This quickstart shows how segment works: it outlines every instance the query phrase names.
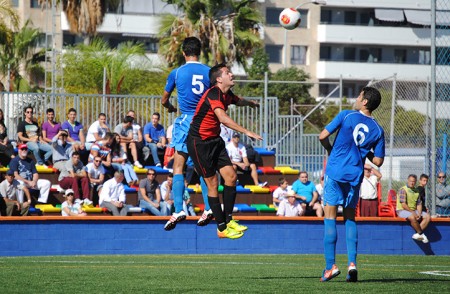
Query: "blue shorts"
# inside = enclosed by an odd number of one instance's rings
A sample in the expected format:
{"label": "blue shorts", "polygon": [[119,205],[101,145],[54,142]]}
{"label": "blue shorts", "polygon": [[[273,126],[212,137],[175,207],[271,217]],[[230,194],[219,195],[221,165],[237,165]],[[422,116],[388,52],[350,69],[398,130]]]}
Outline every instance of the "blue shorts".
{"label": "blue shorts", "polygon": [[336,206],[341,205],[345,208],[356,208],[359,198],[360,184],[356,186],[353,186],[349,183],[339,182],[329,178],[325,174],[324,187],[323,205]]}
{"label": "blue shorts", "polygon": [[189,115],[183,114],[175,119],[173,126],[172,139],[172,143],[171,141],[170,147],[174,147],[176,151],[185,153],[187,154],[188,152],[186,143],[189,129],[192,121],[193,115]]}

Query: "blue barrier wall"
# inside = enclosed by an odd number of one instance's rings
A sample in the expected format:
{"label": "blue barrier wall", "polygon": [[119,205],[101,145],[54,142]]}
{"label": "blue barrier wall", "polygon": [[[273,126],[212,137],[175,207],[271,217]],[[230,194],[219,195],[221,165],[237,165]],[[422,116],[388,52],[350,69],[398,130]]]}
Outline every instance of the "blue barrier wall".
{"label": "blue barrier wall", "polygon": [[[0,221],[1,238],[0,243],[0,256],[72,255],[111,254],[212,254],[217,253],[226,254],[322,254],[323,221],[319,220],[240,220],[250,228],[240,240],[217,239],[215,223],[205,227],[197,227],[195,219],[190,219],[177,225],[175,230],[168,232],[162,230],[166,220],[150,220],[143,218],[128,218],[113,218],[106,220],[88,220],[60,218],[40,220],[16,220]],[[406,254],[429,255],[450,255],[450,221],[440,221],[432,222],[425,232],[431,243],[425,244],[412,240],[413,229],[404,221],[358,221],[359,242],[358,248],[359,254]],[[345,228],[342,221],[338,221],[338,237],[337,254],[346,253],[345,240]]]}

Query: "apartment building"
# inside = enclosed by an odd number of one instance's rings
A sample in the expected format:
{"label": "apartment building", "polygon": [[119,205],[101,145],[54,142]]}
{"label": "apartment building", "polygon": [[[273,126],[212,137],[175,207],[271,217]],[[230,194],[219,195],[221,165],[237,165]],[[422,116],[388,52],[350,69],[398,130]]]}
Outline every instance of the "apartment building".
{"label": "apartment building", "polygon": [[[343,83],[343,95],[350,98],[357,96],[361,87],[371,80],[386,78],[396,73],[398,80],[413,81],[427,81],[431,74],[431,22],[431,0],[328,0],[326,5],[315,5],[309,1],[269,1],[261,1],[266,22],[265,31],[266,52],[270,55],[271,69],[275,70],[287,66],[299,66],[309,73],[314,82],[338,82],[342,77]],[[295,30],[286,32],[281,26],[277,25],[277,16],[284,7],[295,7],[302,3],[300,10],[303,17],[301,26]],[[450,43],[450,34],[448,28],[450,20],[450,11],[439,11],[436,18],[437,26],[436,34],[438,42],[436,51],[447,50]],[[335,85],[321,84],[314,94],[320,97],[326,96]],[[450,58],[438,60],[437,66],[449,66]]]}
{"label": "apartment building", "polygon": [[[372,79],[382,79],[397,74],[398,80],[417,81],[426,81],[430,78],[431,46],[430,0],[328,0],[326,5],[314,5],[314,1],[288,0],[258,0],[264,20],[262,35],[272,71],[291,66],[297,66],[309,73],[313,82],[320,82],[320,85],[313,88],[313,95],[317,97],[325,97],[335,86],[326,82],[335,83],[343,79],[343,95],[350,98],[357,96],[360,88]],[[128,40],[144,42],[149,57],[156,63],[163,62],[157,54],[158,48],[157,31],[160,13],[177,13],[176,8],[159,0],[126,0],[118,7],[108,7],[103,23],[97,30],[98,35],[106,39],[113,46]],[[46,42],[53,45],[56,50],[61,50],[63,45],[70,45],[84,41],[81,37],[71,34],[64,14],[39,7],[37,0],[13,0],[13,5],[17,7],[22,20],[30,18],[34,26],[43,29],[42,46]],[[437,50],[447,50],[450,43],[450,33],[448,29],[450,18],[450,11],[439,11],[437,15]],[[285,7],[299,7],[303,20],[298,28],[289,32],[278,24],[278,15]],[[450,57],[439,60],[438,67],[450,65]]]}

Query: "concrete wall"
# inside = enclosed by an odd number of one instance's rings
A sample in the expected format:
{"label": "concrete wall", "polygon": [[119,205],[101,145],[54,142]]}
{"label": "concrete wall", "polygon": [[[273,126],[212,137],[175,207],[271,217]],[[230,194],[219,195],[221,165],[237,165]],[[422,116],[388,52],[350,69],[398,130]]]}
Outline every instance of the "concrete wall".
{"label": "concrete wall", "polygon": [[[116,254],[275,254],[323,254],[323,221],[310,218],[298,218],[290,220],[281,220],[275,217],[240,217],[242,223],[250,228],[240,240],[218,239],[215,232],[216,228],[214,223],[206,227],[196,227],[194,217],[177,225],[175,230],[167,232],[162,229],[167,218],[143,217],[90,217],[83,219],[40,216],[42,217],[28,217],[26,221],[20,218],[1,217],[0,228],[2,235],[0,242],[0,256],[69,255]],[[404,221],[378,218],[372,218],[358,222],[359,240],[359,254],[402,254],[431,255],[450,255],[450,220],[433,221],[425,232],[431,243],[425,244],[412,240],[413,229]],[[338,221],[338,239],[337,254],[345,254],[345,229],[342,221]]]}

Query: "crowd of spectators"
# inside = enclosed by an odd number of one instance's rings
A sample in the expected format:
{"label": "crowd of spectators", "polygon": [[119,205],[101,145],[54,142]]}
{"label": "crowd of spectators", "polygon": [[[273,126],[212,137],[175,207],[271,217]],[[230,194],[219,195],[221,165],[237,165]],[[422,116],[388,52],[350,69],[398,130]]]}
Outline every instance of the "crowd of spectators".
{"label": "crowd of spectators", "polygon": [[[82,205],[101,204],[116,215],[127,214],[126,206],[120,206],[122,196],[118,194],[116,198],[107,194],[110,190],[101,191],[107,181],[108,189],[121,183],[138,189],[139,207],[147,209],[152,215],[170,215],[173,211],[172,174],[162,183],[158,183],[155,179],[156,170],[149,169],[146,178],[140,182],[133,167],[142,168],[145,164],[169,169],[173,166],[174,148],[170,147],[173,124],[166,128],[160,124],[160,114],[156,112],[152,114],[151,121],[142,126],[137,123],[135,111],[129,110],[121,122],[112,129],[105,113],[100,113],[97,120],[88,127],[85,136],[83,124],[77,120],[77,111],[71,107],[67,114],[67,120],[61,123],[56,120],[54,108],[46,109],[46,119],[40,126],[34,115],[33,106],[26,106],[23,111],[24,118],[18,125],[17,138],[8,138],[3,112],[0,108],[0,166],[10,166],[5,179],[0,185],[0,193],[4,200],[7,215],[27,215],[33,195],[37,195],[36,204],[47,202],[51,185],[50,181],[40,178],[36,168],[46,168],[51,165],[59,171],[58,183],[61,188],[72,193],[65,193],[66,202],[62,215],[75,215],[77,208],[73,208],[73,204]],[[286,178],[279,178],[278,187],[273,193],[273,204],[278,210],[277,215],[282,216],[307,215],[323,216],[323,206],[320,198],[323,190],[323,176],[317,185],[308,180],[308,172],[302,171],[291,187]],[[221,137],[225,141],[228,154],[236,170],[250,175],[254,185],[266,186],[267,182],[259,182],[257,171],[260,160],[250,144],[243,144],[239,134],[221,124]],[[381,178],[381,173],[376,169],[366,164],[364,168],[364,176],[360,191],[360,216],[377,216],[378,193],[377,186]],[[438,174],[437,193],[437,214],[450,214],[450,190],[446,183],[446,175],[442,172]],[[428,175],[421,174],[418,189],[425,212],[425,187],[428,181]],[[188,192],[183,199],[184,203],[183,208],[188,216],[194,213]],[[99,195],[100,203],[93,203],[93,194]],[[33,154],[34,160],[29,157],[29,152]],[[192,173],[192,166],[188,166],[188,170]],[[13,150],[17,146],[17,155]],[[116,182],[122,178],[123,183]]]}

